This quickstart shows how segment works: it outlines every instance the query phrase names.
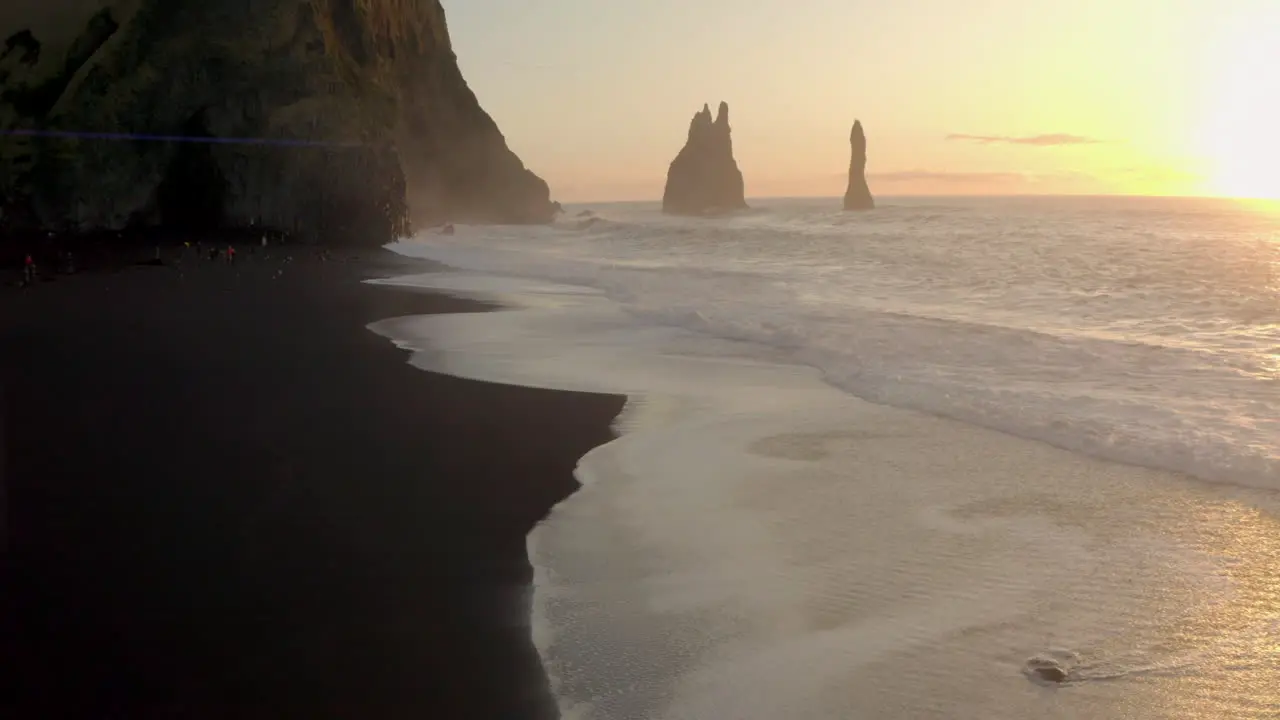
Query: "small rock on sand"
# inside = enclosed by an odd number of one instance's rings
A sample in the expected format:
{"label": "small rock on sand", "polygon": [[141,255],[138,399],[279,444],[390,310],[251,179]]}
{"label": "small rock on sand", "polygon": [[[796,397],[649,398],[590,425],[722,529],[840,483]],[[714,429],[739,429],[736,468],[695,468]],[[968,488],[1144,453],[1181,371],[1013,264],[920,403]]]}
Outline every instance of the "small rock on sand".
{"label": "small rock on sand", "polygon": [[1038,655],[1029,659],[1024,666],[1024,673],[1033,680],[1046,683],[1059,684],[1067,682],[1070,676],[1070,671],[1075,659],[1073,653],[1061,652],[1063,653],[1054,653],[1050,656]]}

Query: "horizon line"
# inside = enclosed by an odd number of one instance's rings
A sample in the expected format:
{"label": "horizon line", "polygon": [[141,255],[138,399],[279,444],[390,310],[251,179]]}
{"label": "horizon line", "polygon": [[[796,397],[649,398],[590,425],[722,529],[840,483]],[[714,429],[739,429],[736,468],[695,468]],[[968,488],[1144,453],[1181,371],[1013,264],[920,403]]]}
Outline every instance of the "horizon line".
{"label": "horizon line", "polygon": [[[936,198],[969,199],[1050,198],[1060,198],[1155,199],[1208,200],[1280,203],[1280,197],[1251,197],[1215,195],[1112,193],[998,193],[974,194],[950,193],[946,194],[930,193],[906,194],[893,194],[875,195],[876,199],[922,199]],[[578,205],[620,203],[661,203],[662,197],[622,198],[603,200],[558,200],[563,205]],[[746,200],[840,200],[844,194],[826,195],[747,195]]]}

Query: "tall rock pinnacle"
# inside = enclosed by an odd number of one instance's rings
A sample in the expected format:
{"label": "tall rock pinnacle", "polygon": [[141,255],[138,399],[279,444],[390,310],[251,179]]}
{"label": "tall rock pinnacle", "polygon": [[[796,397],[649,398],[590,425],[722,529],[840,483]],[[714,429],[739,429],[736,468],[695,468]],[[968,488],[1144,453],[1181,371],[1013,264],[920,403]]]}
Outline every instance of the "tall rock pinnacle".
{"label": "tall rock pinnacle", "polygon": [[685,145],[670,165],[663,198],[663,211],[670,214],[694,215],[743,209],[747,207],[744,196],[744,180],[733,156],[728,104],[721,101],[714,121],[708,105],[693,116]]}
{"label": "tall rock pinnacle", "polygon": [[851,150],[847,190],[844,199],[843,206],[845,210],[865,210],[874,208],[875,204],[866,180],[865,173],[867,158],[866,149],[867,145],[865,135],[860,121],[855,120],[850,136]]}

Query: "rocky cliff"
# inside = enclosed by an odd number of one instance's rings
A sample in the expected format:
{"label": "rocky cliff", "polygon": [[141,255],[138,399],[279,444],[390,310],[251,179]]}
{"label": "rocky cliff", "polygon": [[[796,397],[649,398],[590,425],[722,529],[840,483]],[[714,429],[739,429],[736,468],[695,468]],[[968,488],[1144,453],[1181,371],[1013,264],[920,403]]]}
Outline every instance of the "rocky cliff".
{"label": "rocky cliff", "polygon": [[714,121],[707,105],[692,118],[686,143],[670,165],[663,197],[663,211],[672,214],[702,214],[747,208],[744,195],[744,181],[733,155],[728,105],[722,101]]}
{"label": "rocky cliff", "polygon": [[844,197],[843,206],[845,210],[864,210],[874,208],[874,200],[870,192],[866,179],[865,172],[867,159],[866,150],[866,138],[860,121],[855,120],[850,136],[851,150],[847,190]]}
{"label": "rocky cliff", "polygon": [[0,169],[0,195],[6,224],[64,229],[143,227],[272,227],[310,237],[383,242],[416,226],[452,221],[530,223],[549,221],[554,211],[546,183],[525,168],[467,86],[458,67],[439,0],[120,0],[103,4],[70,43],[55,49],[26,29],[10,33],[0,49]]}

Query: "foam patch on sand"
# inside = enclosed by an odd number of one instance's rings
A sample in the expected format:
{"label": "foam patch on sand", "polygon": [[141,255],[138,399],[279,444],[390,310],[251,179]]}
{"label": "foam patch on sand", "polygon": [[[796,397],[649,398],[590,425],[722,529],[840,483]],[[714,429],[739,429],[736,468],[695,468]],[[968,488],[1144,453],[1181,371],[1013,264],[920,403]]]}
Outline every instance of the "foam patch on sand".
{"label": "foam patch on sand", "polygon": [[[615,424],[621,436],[583,456],[577,472],[585,487],[561,504],[530,538],[530,554],[536,568],[534,637],[566,716],[597,718],[885,718],[1266,717],[1280,709],[1275,662],[1280,525],[1269,512],[1167,473],[1112,464],[960,423],[867,403],[827,386],[812,369],[762,360],[761,350],[671,327],[647,326],[594,290],[478,275],[439,273],[383,281],[502,302],[508,311],[388,319],[369,327],[411,351],[415,367],[474,379],[538,387],[627,394],[629,402]],[[1049,659],[1063,666],[1064,682],[1032,682],[1027,669]]]}

